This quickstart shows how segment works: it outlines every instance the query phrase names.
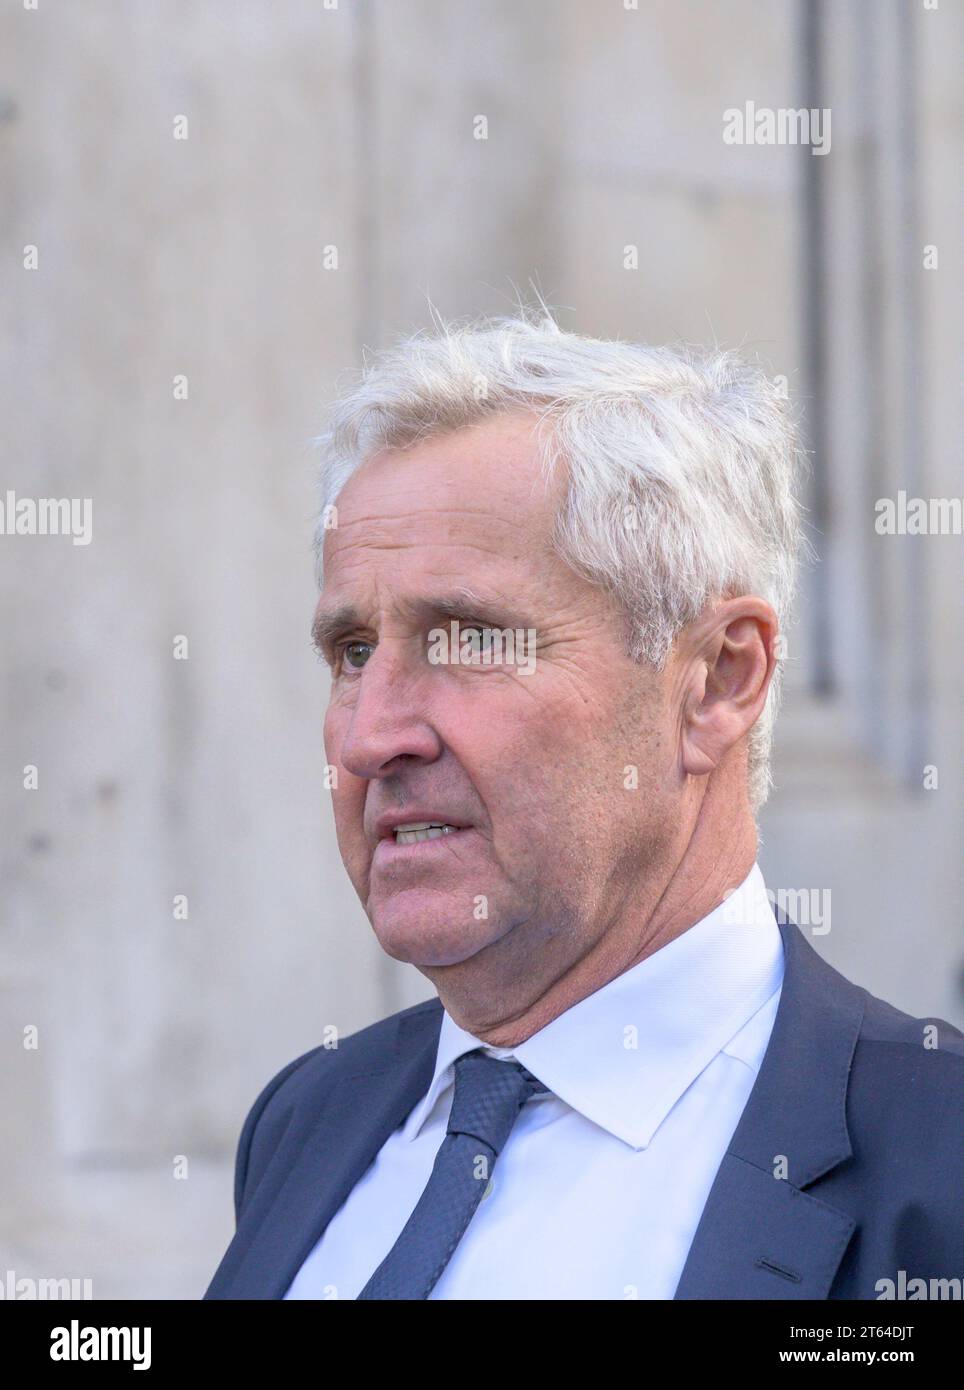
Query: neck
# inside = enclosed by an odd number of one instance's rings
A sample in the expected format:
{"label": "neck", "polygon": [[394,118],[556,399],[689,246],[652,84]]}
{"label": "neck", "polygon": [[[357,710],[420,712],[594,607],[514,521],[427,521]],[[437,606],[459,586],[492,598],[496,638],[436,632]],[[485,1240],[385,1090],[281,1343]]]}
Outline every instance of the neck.
{"label": "neck", "polygon": [[733,800],[708,789],[688,838],[660,882],[632,883],[623,894],[620,909],[609,927],[586,951],[536,997],[511,1014],[504,1010],[504,994],[499,999],[500,1013],[494,1018],[489,1011],[492,1001],[473,991],[470,999],[462,988],[450,993],[443,971],[434,979],[442,1003],[458,1025],[491,1046],[511,1048],[520,1044],[561,1014],[679,936],[710,913],[748,876],[757,856],[756,826],[745,799],[737,816],[733,814]]}

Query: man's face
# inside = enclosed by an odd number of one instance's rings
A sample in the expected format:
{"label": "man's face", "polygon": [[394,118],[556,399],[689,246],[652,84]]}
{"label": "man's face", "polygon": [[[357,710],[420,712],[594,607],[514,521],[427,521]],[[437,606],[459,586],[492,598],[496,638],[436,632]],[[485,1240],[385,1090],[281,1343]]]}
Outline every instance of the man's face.
{"label": "man's face", "polygon": [[[583,580],[549,550],[550,531],[565,485],[561,473],[547,490],[538,465],[534,415],[492,416],[470,429],[376,455],[359,469],[337,498],[337,524],[325,540],[325,584],[315,619],[339,616],[323,645],[334,669],[324,732],[327,761],[338,770],[333,802],[340,853],[381,945],[389,955],[418,966],[428,977],[499,995],[501,1009],[522,1007],[603,939],[641,879],[655,873],[671,853],[682,781],[669,683],[628,659],[621,613],[602,591]],[[516,648],[516,663],[457,662],[458,646],[439,646],[438,631],[450,636],[452,619],[477,638],[479,626],[535,633],[535,659]],[[456,827],[452,832],[398,844],[395,826],[428,823]]]}

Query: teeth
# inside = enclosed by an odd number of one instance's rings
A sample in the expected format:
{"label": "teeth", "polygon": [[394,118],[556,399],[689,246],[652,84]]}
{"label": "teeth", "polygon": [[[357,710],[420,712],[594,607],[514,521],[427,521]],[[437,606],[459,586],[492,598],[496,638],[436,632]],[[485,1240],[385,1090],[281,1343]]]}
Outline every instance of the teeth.
{"label": "teeth", "polygon": [[426,823],[412,823],[412,824],[396,828],[394,833],[397,844],[410,844],[437,838],[448,834],[455,833],[458,828],[444,823]]}

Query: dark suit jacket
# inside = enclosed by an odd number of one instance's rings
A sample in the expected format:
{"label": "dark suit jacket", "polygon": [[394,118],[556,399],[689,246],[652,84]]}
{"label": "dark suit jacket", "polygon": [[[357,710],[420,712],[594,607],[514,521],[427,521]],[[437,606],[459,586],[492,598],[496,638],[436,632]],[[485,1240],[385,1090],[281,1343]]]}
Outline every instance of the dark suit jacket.
{"label": "dark suit jacket", "polygon": [[[774,1027],[757,1079],[715,1178],[678,1285],[675,1299],[877,1299],[880,1279],[964,1279],[962,1163],[964,1156],[964,1035],[945,1021],[911,1018],[847,980],[816,953],[798,926],[776,911],[785,949],[784,983]],[[428,1089],[433,1073],[443,1006],[435,999],[389,1017],[342,1040],[336,1050],[318,1047],[291,1062],[266,1085],[245,1120],[238,1147],[235,1180],[236,1232],[204,1299],[280,1299],[311,1249],[386,1140]],[[773,1176],[782,1154],[787,1177]]]}

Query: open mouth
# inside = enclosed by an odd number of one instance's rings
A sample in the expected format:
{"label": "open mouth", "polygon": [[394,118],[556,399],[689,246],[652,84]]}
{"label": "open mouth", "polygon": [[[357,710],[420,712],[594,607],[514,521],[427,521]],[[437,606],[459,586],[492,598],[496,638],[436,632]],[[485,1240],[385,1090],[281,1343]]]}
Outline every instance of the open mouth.
{"label": "open mouth", "polygon": [[443,837],[443,836],[458,833],[461,828],[446,823],[434,822],[420,822],[394,827],[393,836],[395,843],[400,845],[417,843]]}

